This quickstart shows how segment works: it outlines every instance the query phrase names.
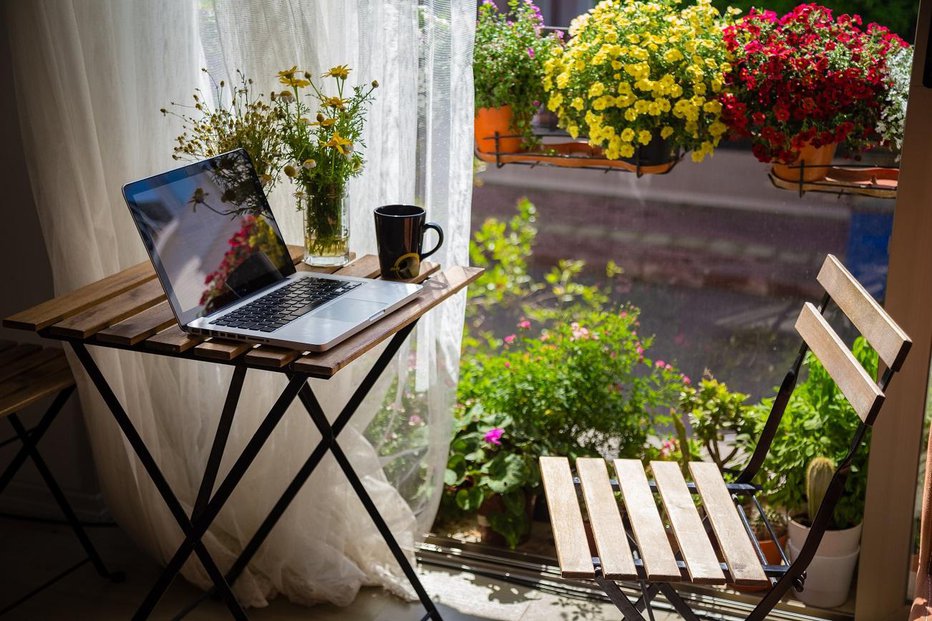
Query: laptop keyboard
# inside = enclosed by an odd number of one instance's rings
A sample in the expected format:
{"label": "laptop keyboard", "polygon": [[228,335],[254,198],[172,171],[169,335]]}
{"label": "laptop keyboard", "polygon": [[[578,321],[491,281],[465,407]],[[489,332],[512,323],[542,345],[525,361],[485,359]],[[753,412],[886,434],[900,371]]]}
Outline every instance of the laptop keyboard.
{"label": "laptop keyboard", "polygon": [[329,301],[363,284],[359,282],[314,278],[300,278],[222,317],[210,322],[215,325],[267,332],[271,332],[287,324]]}

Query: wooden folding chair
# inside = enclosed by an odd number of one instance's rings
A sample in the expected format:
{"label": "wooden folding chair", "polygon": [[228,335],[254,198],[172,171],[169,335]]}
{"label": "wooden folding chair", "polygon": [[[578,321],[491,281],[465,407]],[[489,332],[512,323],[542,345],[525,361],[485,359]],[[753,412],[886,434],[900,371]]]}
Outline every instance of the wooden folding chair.
{"label": "wooden folding chair", "polygon": [[[733,483],[726,483],[714,463],[690,462],[688,482],[675,462],[650,462],[654,480],[648,480],[644,464],[635,460],[613,460],[616,479],[611,481],[604,459],[582,458],[575,462],[575,477],[565,457],[542,457],[540,463],[562,575],[595,580],[628,620],[643,619],[643,610],[652,618],[651,600],[661,593],[685,619],[698,619],[672,585],[678,583],[762,586],[770,588],[747,618],[761,620],[792,587],[803,590],[806,569],[815,554],[845,485],[854,455],[881,409],[886,389],[894,373],[901,368],[912,341],[833,255],[827,257],[817,278],[826,292],[819,309],[806,302],[795,325],[803,340],[797,358],[784,379],[749,464]],[[759,490],[751,482],[763,463],[795,385],[806,351],[811,351],[821,362],[861,419],[845,459],[838,465],[806,541],[793,563],[768,564],[753,534],[744,507],[749,500],[761,514],[773,540],[777,540],[754,494]],[[879,384],[871,378],[822,316],[832,300],[877,352],[886,367]],[[640,586],[641,597],[632,603],[615,582],[627,580]],[[589,545],[582,513],[587,513],[594,546]],[[614,493],[620,491],[622,500],[619,504]]]}
{"label": "wooden folding chair", "polygon": [[[123,572],[112,572],[106,566],[39,451],[38,442],[49,428],[75,389],[75,382],[63,351],[29,344],[19,344],[0,339],[0,419],[6,418],[16,435],[0,444],[0,448],[9,444],[20,443],[20,448],[0,476],[0,492],[1,494],[28,458],[32,461],[86,553],[86,557],[12,602],[0,606],[0,617],[90,561],[100,576],[118,583],[125,578]],[[31,405],[54,396],[54,399],[39,422],[32,429],[27,429],[17,413]]]}

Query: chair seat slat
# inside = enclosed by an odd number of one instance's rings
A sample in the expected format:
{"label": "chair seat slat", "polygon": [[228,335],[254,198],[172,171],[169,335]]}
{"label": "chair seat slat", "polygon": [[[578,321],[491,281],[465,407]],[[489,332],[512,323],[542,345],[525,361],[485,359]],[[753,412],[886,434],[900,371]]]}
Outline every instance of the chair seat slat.
{"label": "chair seat slat", "polygon": [[707,534],[679,466],[676,462],[653,461],[651,465],[657,487],[671,524],[691,581],[698,584],[724,584],[726,580],[718,559]]}
{"label": "chair seat slat", "polygon": [[838,387],[848,400],[861,419],[866,422],[871,414],[878,409],[885,396],[850,351],[814,306],[810,303],[805,303],[796,322],[796,329],[836,383]]}
{"label": "chair seat slat", "polygon": [[568,460],[564,457],[545,457],[540,458],[541,473],[545,491],[558,558],[563,576],[574,578],[593,578],[595,575],[591,551],[588,544]]}
{"label": "chair seat slat", "polygon": [[905,359],[911,345],[911,341],[904,331],[892,320],[886,312],[841,263],[834,255],[828,255],[817,277],[818,281],[839,307],[878,353],[881,359],[894,371],[898,371]]}
{"label": "chair seat slat", "polygon": [[613,492],[604,459],[599,458],[579,458],[576,463],[590,524],[601,563],[604,577],[611,579],[634,579],[638,577],[631,549],[626,537],[618,506]]}
{"label": "chair seat slat", "polygon": [[642,464],[638,460],[616,459],[614,463],[625,506],[644,566],[649,580],[660,581],[679,581],[683,580],[652,493]]}
{"label": "chair seat slat", "polygon": [[713,462],[691,462],[688,467],[702,499],[703,506],[711,524],[734,583],[743,586],[769,586],[770,582],[764,572],[759,559],[754,549],[718,468]]}

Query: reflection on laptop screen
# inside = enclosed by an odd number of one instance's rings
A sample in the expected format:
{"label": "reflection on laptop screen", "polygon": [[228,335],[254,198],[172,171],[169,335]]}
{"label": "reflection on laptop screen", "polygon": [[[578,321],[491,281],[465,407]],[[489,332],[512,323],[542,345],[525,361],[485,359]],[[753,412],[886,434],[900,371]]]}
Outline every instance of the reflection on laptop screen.
{"label": "reflection on laptop screen", "polygon": [[248,156],[239,150],[128,185],[123,191],[129,207],[177,314],[183,323],[211,313],[280,279],[295,270]]}

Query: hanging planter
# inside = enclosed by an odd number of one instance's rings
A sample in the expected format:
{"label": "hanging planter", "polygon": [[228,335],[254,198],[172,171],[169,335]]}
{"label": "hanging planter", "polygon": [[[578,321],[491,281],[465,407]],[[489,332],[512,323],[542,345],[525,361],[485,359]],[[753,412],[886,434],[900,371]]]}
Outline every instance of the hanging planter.
{"label": "hanging planter", "polygon": [[510,105],[491,108],[479,108],[476,112],[474,131],[476,147],[480,153],[515,153],[522,150],[522,139],[513,125],[513,111]]}
{"label": "hanging planter", "polygon": [[539,10],[531,0],[508,0],[507,10],[501,10],[493,2],[484,2],[479,6],[473,50],[473,78],[476,110],[475,129],[476,150],[479,154],[520,152],[523,146],[532,147],[539,143],[533,132],[532,121],[544,96],[542,83],[544,62],[549,50],[560,39],[557,34],[543,35],[543,20]]}
{"label": "hanging planter", "polygon": [[832,143],[816,147],[807,142],[800,148],[798,157],[792,163],[774,163],[772,170],[773,174],[784,181],[799,182],[811,182],[825,179],[836,152],[837,144]]}
{"label": "hanging planter", "polygon": [[634,0],[627,2],[603,2],[574,21],[566,47],[551,50],[551,56],[545,63],[544,86],[548,93],[547,106],[558,115],[559,125],[574,138],[584,134],[591,146],[602,149],[606,159],[652,165],[673,161],[675,151],[691,151],[693,161],[701,161],[715,149],[728,127],[720,121],[721,107],[718,96],[724,85],[724,73],[728,68],[721,28],[731,19],[723,16],[706,0],[683,8],[674,0],[651,2]]}
{"label": "hanging planter", "polygon": [[[854,155],[878,145],[894,143],[897,129],[895,102],[888,101],[893,82],[888,64],[910,47],[901,38],[875,23],[863,28],[860,16],[841,15],[836,18],[828,8],[815,4],[803,4],[779,19],[774,12],[754,9],[723,31],[731,68],[726,77],[727,88],[720,98],[723,108],[723,119],[736,135],[751,137],[753,154],[762,162],[776,162],[772,175],[785,181],[810,182],[824,178],[831,160],[828,154],[817,155],[810,150],[810,144],[839,145],[845,153]],[[891,131],[889,137],[878,134],[884,118]]]}

